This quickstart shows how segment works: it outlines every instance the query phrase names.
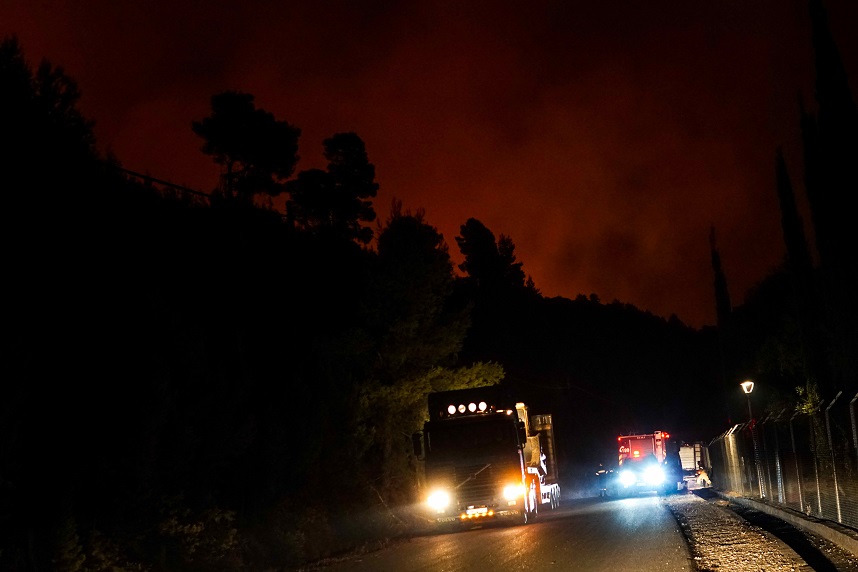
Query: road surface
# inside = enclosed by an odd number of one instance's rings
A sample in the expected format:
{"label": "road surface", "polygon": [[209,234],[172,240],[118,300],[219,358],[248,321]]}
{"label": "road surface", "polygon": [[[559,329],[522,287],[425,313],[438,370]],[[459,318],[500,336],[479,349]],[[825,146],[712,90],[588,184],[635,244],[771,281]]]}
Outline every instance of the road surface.
{"label": "road surface", "polygon": [[542,512],[536,523],[517,526],[491,526],[450,533],[434,534],[401,541],[381,551],[326,563],[306,570],[316,569],[328,572],[438,572],[500,570],[615,572],[619,570],[633,570],[637,572],[694,571],[686,541],[674,516],[657,495],[618,499],[590,498],[565,501],[560,508],[552,512]]}

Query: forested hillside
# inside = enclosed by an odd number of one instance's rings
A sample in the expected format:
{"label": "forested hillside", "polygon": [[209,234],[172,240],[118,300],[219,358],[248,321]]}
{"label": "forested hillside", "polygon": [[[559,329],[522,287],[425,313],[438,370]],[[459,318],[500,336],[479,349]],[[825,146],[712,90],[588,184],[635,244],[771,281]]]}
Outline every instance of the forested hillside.
{"label": "forested hillside", "polygon": [[[0,155],[6,199],[5,307],[8,347],[0,407],[0,568],[7,570],[189,570],[280,569],[410,531],[419,517],[409,507],[419,499],[420,466],[411,449],[411,435],[423,426],[427,392],[500,383],[509,387],[536,412],[554,414],[563,485],[584,495],[597,463],[609,461],[618,432],[667,430],[684,440],[706,440],[727,426],[737,410],[728,393],[742,367],[773,373],[783,363],[770,359],[773,338],[788,350],[800,343],[784,334],[784,307],[791,311],[781,269],[757,291],[780,293],[752,298],[732,317],[733,352],[725,362],[725,331],[696,330],[617,301],[601,302],[595,292],[572,299],[543,297],[516,257],[513,238],[486,229],[475,212],[456,237],[442,237],[419,208],[376,204],[375,170],[357,133],[336,133],[324,142],[325,169],[297,170],[299,129],[256,107],[252,95],[226,91],[212,97],[212,115],[191,125],[207,154],[224,169],[217,192],[200,193],[125,171],[120,158],[99,156],[90,119],[80,115],[75,81],[47,62],[32,68],[14,37],[0,43]],[[803,377],[780,370],[783,402]],[[270,198],[287,197],[285,214],[272,209]],[[448,249],[458,248],[465,261],[456,269]]]}

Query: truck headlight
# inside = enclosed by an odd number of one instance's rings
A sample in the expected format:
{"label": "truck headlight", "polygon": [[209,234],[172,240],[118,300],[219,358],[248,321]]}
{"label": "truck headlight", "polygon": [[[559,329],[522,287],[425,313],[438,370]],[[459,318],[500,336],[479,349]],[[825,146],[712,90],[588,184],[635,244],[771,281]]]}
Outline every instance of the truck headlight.
{"label": "truck headlight", "polygon": [[620,472],[619,477],[620,482],[622,485],[627,487],[633,485],[637,479],[634,472],[627,469]]}
{"label": "truck headlight", "polygon": [[427,500],[428,505],[434,510],[440,512],[447,508],[450,504],[450,496],[447,491],[439,489],[432,492],[429,496]]}
{"label": "truck headlight", "polygon": [[519,484],[520,485],[507,485],[503,490],[503,498],[508,501],[523,497],[525,493],[525,489],[524,486]]}
{"label": "truck headlight", "polygon": [[662,467],[656,466],[651,466],[646,468],[644,472],[644,478],[647,483],[651,485],[658,485],[662,483],[665,479],[664,471]]}

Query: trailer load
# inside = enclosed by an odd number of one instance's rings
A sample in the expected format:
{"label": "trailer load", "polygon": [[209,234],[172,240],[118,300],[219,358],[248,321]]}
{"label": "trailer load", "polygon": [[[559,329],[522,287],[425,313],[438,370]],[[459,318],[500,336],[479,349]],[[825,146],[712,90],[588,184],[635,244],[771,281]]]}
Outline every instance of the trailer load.
{"label": "trailer load", "polygon": [[707,487],[712,485],[708,475],[711,465],[707,446],[701,442],[695,442],[693,443],[683,443],[679,448],[679,455],[686,485],[690,489]]}

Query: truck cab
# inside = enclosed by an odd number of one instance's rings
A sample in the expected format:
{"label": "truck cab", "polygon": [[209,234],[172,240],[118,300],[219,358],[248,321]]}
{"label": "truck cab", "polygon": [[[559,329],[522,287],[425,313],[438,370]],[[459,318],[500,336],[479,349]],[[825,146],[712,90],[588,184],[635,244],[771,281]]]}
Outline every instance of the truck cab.
{"label": "truck cab", "polygon": [[[533,427],[524,403],[507,400],[497,387],[479,388],[429,394],[429,418],[417,443],[421,449],[419,457],[424,461],[426,485],[426,506],[430,519],[438,523],[474,524],[478,522],[503,519],[514,522],[527,523],[535,520],[540,507],[555,508],[560,500],[559,486],[549,474],[548,457],[553,451],[546,453],[545,427]],[[540,422],[545,426],[545,416],[540,416]]]}

